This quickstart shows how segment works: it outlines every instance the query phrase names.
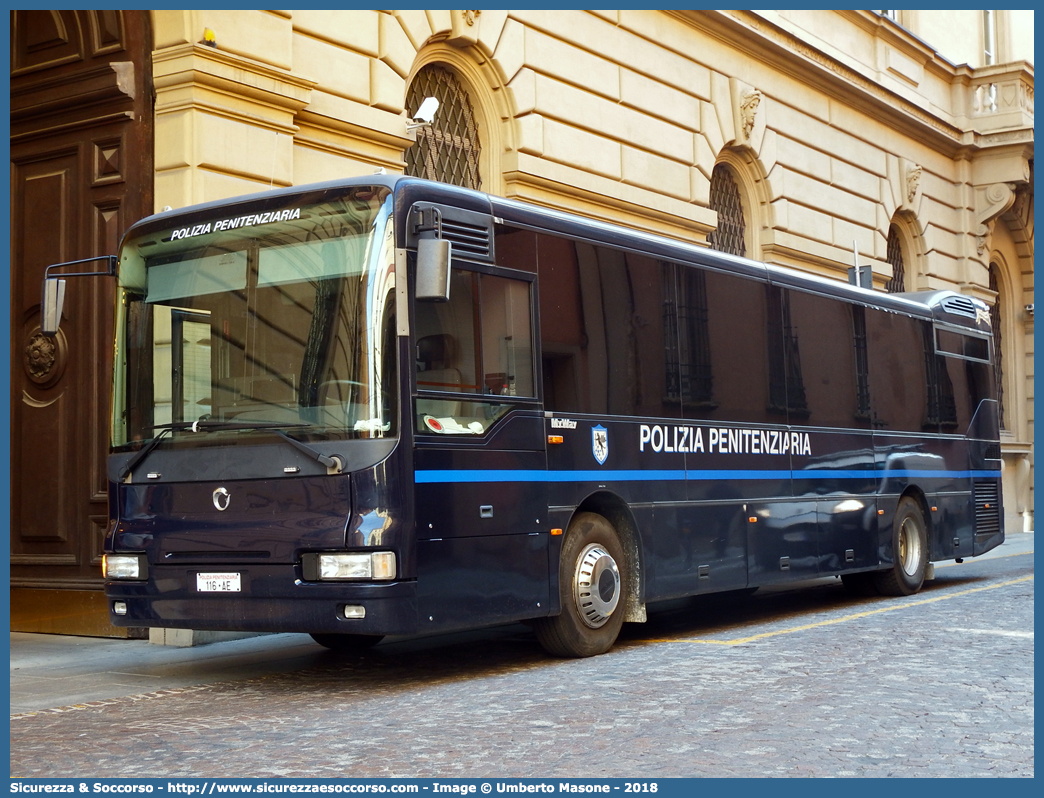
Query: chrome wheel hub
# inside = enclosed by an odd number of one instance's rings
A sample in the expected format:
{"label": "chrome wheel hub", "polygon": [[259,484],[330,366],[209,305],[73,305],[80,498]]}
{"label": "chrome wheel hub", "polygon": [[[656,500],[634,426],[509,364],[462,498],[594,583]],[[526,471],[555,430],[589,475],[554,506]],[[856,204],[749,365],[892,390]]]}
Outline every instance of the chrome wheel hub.
{"label": "chrome wheel hub", "polygon": [[899,560],[904,573],[911,577],[916,575],[921,558],[921,539],[915,524],[912,520],[906,518],[903,522],[899,532]]}
{"label": "chrome wheel hub", "polygon": [[581,618],[585,624],[591,628],[599,628],[605,624],[619,603],[621,591],[620,575],[615,561],[605,548],[599,544],[590,544],[583,551],[578,560],[573,582],[574,599]]}

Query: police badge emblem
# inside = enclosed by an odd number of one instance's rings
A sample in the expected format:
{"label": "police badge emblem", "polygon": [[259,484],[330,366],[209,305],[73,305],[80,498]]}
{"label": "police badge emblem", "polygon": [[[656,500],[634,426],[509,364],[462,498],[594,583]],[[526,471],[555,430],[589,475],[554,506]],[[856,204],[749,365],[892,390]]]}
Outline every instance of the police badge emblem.
{"label": "police badge emblem", "polygon": [[593,456],[600,465],[605,463],[608,456],[608,430],[600,424],[592,428],[592,448]]}

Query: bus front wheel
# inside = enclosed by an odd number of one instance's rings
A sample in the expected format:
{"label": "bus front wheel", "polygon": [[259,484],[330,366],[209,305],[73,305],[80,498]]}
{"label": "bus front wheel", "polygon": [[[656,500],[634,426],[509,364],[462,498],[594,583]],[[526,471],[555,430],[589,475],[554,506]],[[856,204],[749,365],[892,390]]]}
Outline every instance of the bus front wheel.
{"label": "bus front wheel", "polygon": [[875,586],[881,594],[891,596],[907,596],[918,592],[923,585],[929,557],[926,525],[922,511],[917,501],[910,497],[905,497],[900,501],[893,525],[893,564],[888,570],[877,572],[874,579]]}
{"label": "bus front wheel", "polygon": [[613,527],[604,517],[595,513],[585,512],[577,515],[568,528],[563,545],[560,560],[559,588],[562,611],[558,616],[539,619],[533,625],[538,640],[549,654],[564,657],[589,657],[606,652],[614,643],[622,626],[625,606],[624,589],[627,582],[627,567],[623,548]]}
{"label": "bus front wheel", "polygon": [[346,634],[334,633],[311,633],[311,637],[317,643],[327,648],[340,653],[359,653],[372,647],[382,640],[384,636],[378,635]]}

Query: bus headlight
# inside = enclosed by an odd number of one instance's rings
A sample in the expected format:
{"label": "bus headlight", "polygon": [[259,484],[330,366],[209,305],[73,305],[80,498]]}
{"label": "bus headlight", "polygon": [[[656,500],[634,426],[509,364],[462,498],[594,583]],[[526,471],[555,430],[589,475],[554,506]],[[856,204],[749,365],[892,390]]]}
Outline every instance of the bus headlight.
{"label": "bus headlight", "polygon": [[318,575],[320,580],[393,580],[396,576],[396,558],[394,552],[374,552],[370,553],[321,553],[318,558],[319,564]]}
{"label": "bus headlight", "polygon": [[115,580],[142,580],[147,578],[147,563],[143,554],[104,554],[102,564],[103,578]]}

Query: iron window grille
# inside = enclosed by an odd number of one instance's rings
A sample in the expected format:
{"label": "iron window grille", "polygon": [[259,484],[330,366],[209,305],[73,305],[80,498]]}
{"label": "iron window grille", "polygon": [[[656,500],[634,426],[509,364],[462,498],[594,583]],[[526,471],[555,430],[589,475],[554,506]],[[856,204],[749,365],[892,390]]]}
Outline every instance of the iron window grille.
{"label": "iron window grille", "polygon": [[421,70],[407,93],[407,109],[417,109],[425,97],[434,96],[440,101],[439,109],[433,124],[418,129],[416,142],[405,151],[406,174],[477,190],[481,189],[479,162],[481,151],[478,128],[470,99],[453,72],[443,66],[429,65]]}
{"label": "iron window grille", "polygon": [[886,284],[886,291],[890,293],[896,293],[905,291],[905,268],[899,234],[896,226],[892,225],[889,230],[887,245],[887,261],[892,267],[892,277]]}
{"label": "iron window grille", "polygon": [[707,240],[713,250],[746,257],[745,236],[745,219],[739,190],[730,169],[722,163],[714,167],[711,180],[709,205],[718,215],[718,228],[707,235]]}

